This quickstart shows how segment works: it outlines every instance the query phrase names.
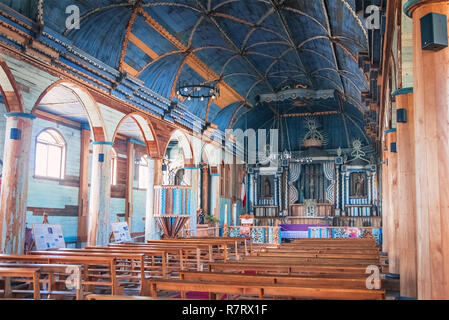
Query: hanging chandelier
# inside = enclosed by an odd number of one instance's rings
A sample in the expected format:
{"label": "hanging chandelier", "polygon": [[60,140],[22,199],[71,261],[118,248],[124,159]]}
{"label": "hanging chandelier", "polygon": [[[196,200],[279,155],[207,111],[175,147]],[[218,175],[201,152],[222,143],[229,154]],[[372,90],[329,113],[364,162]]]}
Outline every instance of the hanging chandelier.
{"label": "hanging chandelier", "polygon": [[217,84],[211,85],[213,84],[196,84],[182,83],[178,83],[177,88],[177,94],[178,98],[184,97],[189,101],[193,99],[196,99],[201,101],[205,101],[206,99],[210,99],[214,100],[220,97],[220,91]]}

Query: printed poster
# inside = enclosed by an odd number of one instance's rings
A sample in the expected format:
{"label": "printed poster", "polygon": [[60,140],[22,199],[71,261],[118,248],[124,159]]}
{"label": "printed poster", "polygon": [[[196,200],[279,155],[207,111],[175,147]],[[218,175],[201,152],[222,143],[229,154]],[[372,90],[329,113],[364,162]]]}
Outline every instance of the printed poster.
{"label": "printed poster", "polygon": [[114,237],[116,243],[130,242],[132,241],[129,229],[127,222],[116,222],[118,223],[113,223],[111,224]]}
{"label": "printed poster", "polygon": [[67,248],[66,247],[61,225],[41,224],[33,224],[33,232],[35,244],[38,251],[47,250]]}

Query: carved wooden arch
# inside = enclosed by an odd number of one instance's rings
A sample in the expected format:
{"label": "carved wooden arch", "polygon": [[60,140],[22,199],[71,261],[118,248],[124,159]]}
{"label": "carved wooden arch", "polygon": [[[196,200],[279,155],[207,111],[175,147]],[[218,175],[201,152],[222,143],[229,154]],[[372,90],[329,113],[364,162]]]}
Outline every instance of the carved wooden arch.
{"label": "carved wooden arch", "polygon": [[36,111],[43,98],[53,89],[58,86],[62,86],[70,90],[80,103],[86,113],[93,136],[95,141],[109,141],[107,132],[104,120],[100,109],[97,103],[88,90],[72,82],[65,80],[59,80],[51,85],[46,89],[42,93],[37,100],[32,110],[32,114]]}
{"label": "carved wooden arch", "polygon": [[13,75],[6,62],[0,58],[0,91],[3,98],[6,109],[6,113],[7,112],[25,113],[24,103],[20,92],[17,84]]}
{"label": "carved wooden arch", "polygon": [[159,145],[156,133],[152,124],[150,120],[143,114],[139,112],[134,112],[127,115],[121,119],[116,128],[114,134],[112,141],[115,141],[117,135],[121,126],[128,118],[132,118],[138,127],[144,141],[146,145],[147,153],[151,158],[156,159],[161,158],[160,154]]}
{"label": "carved wooden arch", "polygon": [[181,148],[183,152],[184,160],[185,165],[193,165],[194,163],[194,152],[192,146],[191,140],[190,139],[182,130],[178,129],[175,129],[170,132],[169,138],[170,137],[166,143],[163,149],[163,156],[164,156],[167,150],[169,143],[175,138],[177,138],[179,142]]}

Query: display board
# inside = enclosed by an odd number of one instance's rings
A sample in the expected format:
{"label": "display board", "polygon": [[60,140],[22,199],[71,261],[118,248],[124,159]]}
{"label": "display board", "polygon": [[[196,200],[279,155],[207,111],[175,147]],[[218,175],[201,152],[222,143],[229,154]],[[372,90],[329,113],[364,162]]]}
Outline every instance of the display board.
{"label": "display board", "polygon": [[46,250],[66,248],[66,246],[61,225],[43,224],[33,224],[33,235],[35,244],[37,250]]}
{"label": "display board", "polygon": [[129,229],[128,224],[127,222],[116,222],[118,223],[113,223],[111,224],[115,242],[117,243],[130,242],[132,241]]}

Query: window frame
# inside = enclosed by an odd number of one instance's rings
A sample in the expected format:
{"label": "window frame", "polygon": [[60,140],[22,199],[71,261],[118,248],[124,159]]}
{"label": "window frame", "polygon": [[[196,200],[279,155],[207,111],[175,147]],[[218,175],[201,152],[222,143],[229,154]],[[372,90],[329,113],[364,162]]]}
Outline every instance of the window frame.
{"label": "window frame", "polygon": [[[59,130],[51,127],[47,127],[39,132],[35,137],[34,164],[34,178],[42,180],[46,180],[59,181],[65,180],[66,176],[67,162],[67,143],[64,137]],[[48,176],[48,148],[47,151],[47,175],[45,176],[36,173],[37,165],[37,155],[38,157],[37,148],[38,144],[50,146],[60,147],[61,151],[60,173],[58,178],[50,176]],[[44,133],[49,131],[53,131],[58,135],[61,140],[63,144],[60,146],[53,144],[45,143],[39,141],[39,137]],[[49,134],[53,136],[50,132]]]}

